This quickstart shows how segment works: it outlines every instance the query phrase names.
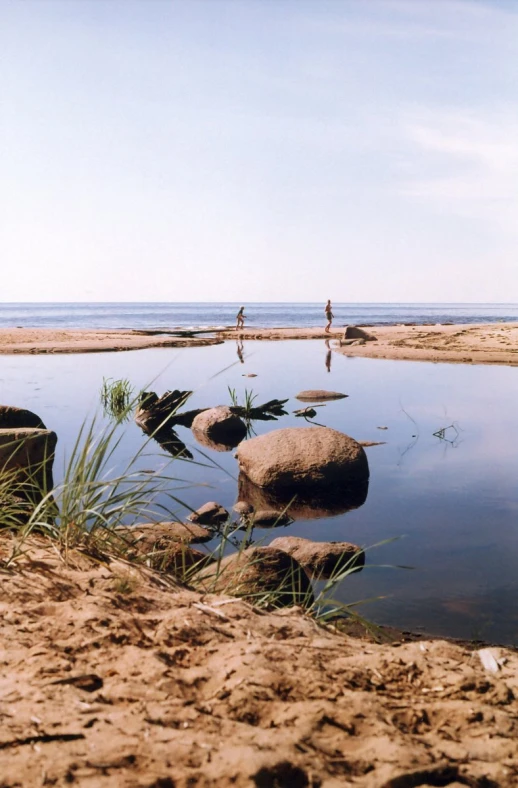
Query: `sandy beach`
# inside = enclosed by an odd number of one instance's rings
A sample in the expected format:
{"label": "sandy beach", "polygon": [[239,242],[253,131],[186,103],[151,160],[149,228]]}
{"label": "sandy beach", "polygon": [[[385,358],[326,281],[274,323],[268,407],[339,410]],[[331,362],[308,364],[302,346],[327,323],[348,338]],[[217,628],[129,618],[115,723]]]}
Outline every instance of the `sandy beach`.
{"label": "sandy beach", "polygon": [[478,646],[387,636],[392,642],[378,643],[338,633],[334,627],[319,625],[297,608],[266,612],[238,599],[193,592],[155,571],[114,558],[102,561],[75,550],[64,556],[42,537],[32,536],[14,562],[6,564],[14,546],[13,536],[0,534],[0,564],[2,627],[0,697],[0,768],[3,786],[76,785],[94,788],[117,785],[161,788],[274,786],[335,788],[346,785],[380,788],[426,785],[515,786],[518,779],[516,703],[518,658],[514,650],[490,648],[496,673],[485,667]]}
{"label": "sandy beach", "polygon": [[233,329],[193,336],[187,332],[149,331],[65,330],[19,328],[0,330],[0,354],[81,353],[132,350],[157,347],[192,347],[216,344],[222,341],[239,339],[244,341],[326,339],[334,351],[350,356],[418,361],[518,365],[518,322],[506,323],[417,326],[400,326],[364,327],[365,331],[375,336],[377,340],[343,345],[344,329],[334,329],[327,335],[322,328],[295,329],[291,328],[248,328],[237,332]]}

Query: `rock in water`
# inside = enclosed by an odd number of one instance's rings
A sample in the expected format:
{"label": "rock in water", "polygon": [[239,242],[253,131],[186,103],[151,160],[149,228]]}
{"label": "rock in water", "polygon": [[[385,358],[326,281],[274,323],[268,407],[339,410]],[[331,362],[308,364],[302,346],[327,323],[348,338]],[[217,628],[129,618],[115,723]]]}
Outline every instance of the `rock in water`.
{"label": "rock in water", "polygon": [[335,400],[348,397],[348,395],[342,393],[323,390],[305,390],[296,395],[296,399],[303,401],[318,402],[328,400]]}
{"label": "rock in water", "polygon": [[255,604],[264,596],[267,602],[274,607],[293,606],[309,606],[314,600],[311,584],[307,575],[298,562],[285,552],[268,546],[249,548],[224,558],[219,563],[208,566],[196,574],[191,583],[196,587],[211,592],[251,598]]}
{"label": "rock in water", "polygon": [[324,578],[329,578],[335,573],[350,569],[359,572],[365,563],[365,554],[359,546],[346,542],[315,542],[301,537],[288,536],[275,538],[269,545],[284,551],[294,558],[313,576]]}
{"label": "rock in water", "polygon": [[188,518],[191,522],[200,524],[201,525],[210,525],[215,526],[220,525],[229,519],[229,512],[222,506],[216,502],[208,502],[202,506],[188,516]]}
{"label": "rock in water", "polygon": [[206,436],[216,443],[222,444],[233,447],[237,445],[246,435],[246,427],[243,421],[237,416],[226,406],[217,406],[203,411],[195,417],[192,423],[193,434],[197,437],[199,435]]}
{"label": "rock in water", "polygon": [[277,430],[265,435],[258,436],[239,445],[236,454],[241,472],[256,485],[274,490],[292,490],[312,488],[339,488],[366,482],[369,477],[369,471],[367,459],[364,449],[353,439],[347,435],[326,427],[301,427]]}

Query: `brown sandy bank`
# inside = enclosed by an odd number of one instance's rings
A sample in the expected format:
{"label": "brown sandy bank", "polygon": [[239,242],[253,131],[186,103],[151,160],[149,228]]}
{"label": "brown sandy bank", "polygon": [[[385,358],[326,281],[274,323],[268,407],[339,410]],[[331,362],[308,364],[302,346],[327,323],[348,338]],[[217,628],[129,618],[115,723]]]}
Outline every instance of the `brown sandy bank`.
{"label": "brown sandy bank", "polygon": [[157,333],[141,331],[89,330],[73,330],[15,328],[11,329],[0,329],[0,354],[28,354],[101,352],[131,350],[158,347],[190,347],[218,344],[222,341],[214,338],[183,336],[175,336],[165,333]]}
{"label": "brown sandy bank", "polygon": [[379,645],[348,637],[318,625],[296,608],[275,612],[256,611],[244,601],[194,593],[152,571],[118,560],[93,560],[83,553],[69,551],[67,559],[42,538],[33,536],[13,564],[7,564],[13,545],[10,534],[0,535],[0,664],[0,783],[3,788],[18,786],[59,786],[175,788],[219,786],[286,788],[361,786],[372,788],[408,788],[421,785],[516,786],[518,782],[518,701],[518,654],[502,648],[490,648],[500,667],[495,674],[483,668],[478,653],[442,640]]}
{"label": "brown sandy bank", "polygon": [[218,332],[217,336],[221,338],[239,338],[244,340],[315,339],[329,339],[332,349],[347,356],[439,362],[486,363],[512,365],[518,364],[518,322],[510,323],[438,325],[428,326],[408,326],[364,327],[365,331],[374,335],[378,340],[364,344],[339,346],[345,329],[333,328],[330,334],[325,334],[323,329],[248,329],[239,332],[233,331]]}

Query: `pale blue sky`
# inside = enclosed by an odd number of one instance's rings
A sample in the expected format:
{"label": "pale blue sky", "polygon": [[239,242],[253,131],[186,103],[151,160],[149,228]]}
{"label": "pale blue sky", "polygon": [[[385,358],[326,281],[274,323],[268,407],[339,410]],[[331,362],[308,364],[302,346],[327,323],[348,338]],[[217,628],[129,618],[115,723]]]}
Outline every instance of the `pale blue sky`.
{"label": "pale blue sky", "polygon": [[518,2],[511,0],[215,0],[0,0],[0,218],[1,300],[311,301],[518,301]]}

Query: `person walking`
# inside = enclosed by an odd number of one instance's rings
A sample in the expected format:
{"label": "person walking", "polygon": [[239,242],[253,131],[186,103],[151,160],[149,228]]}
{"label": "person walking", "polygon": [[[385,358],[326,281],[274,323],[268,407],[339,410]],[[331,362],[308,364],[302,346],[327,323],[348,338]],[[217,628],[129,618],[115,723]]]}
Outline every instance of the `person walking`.
{"label": "person walking", "polygon": [[244,328],[244,321],[246,317],[244,314],[244,306],[241,306],[236,317],[237,322],[236,323],[236,330],[241,329],[239,328]]}
{"label": "person walking", "polygon": [[329,298],[325,307],[325,312],[326,318],[328,322],[325,328],[325,333],[330,333],[330,328],[332,323],[333,317],[331,301]]}

